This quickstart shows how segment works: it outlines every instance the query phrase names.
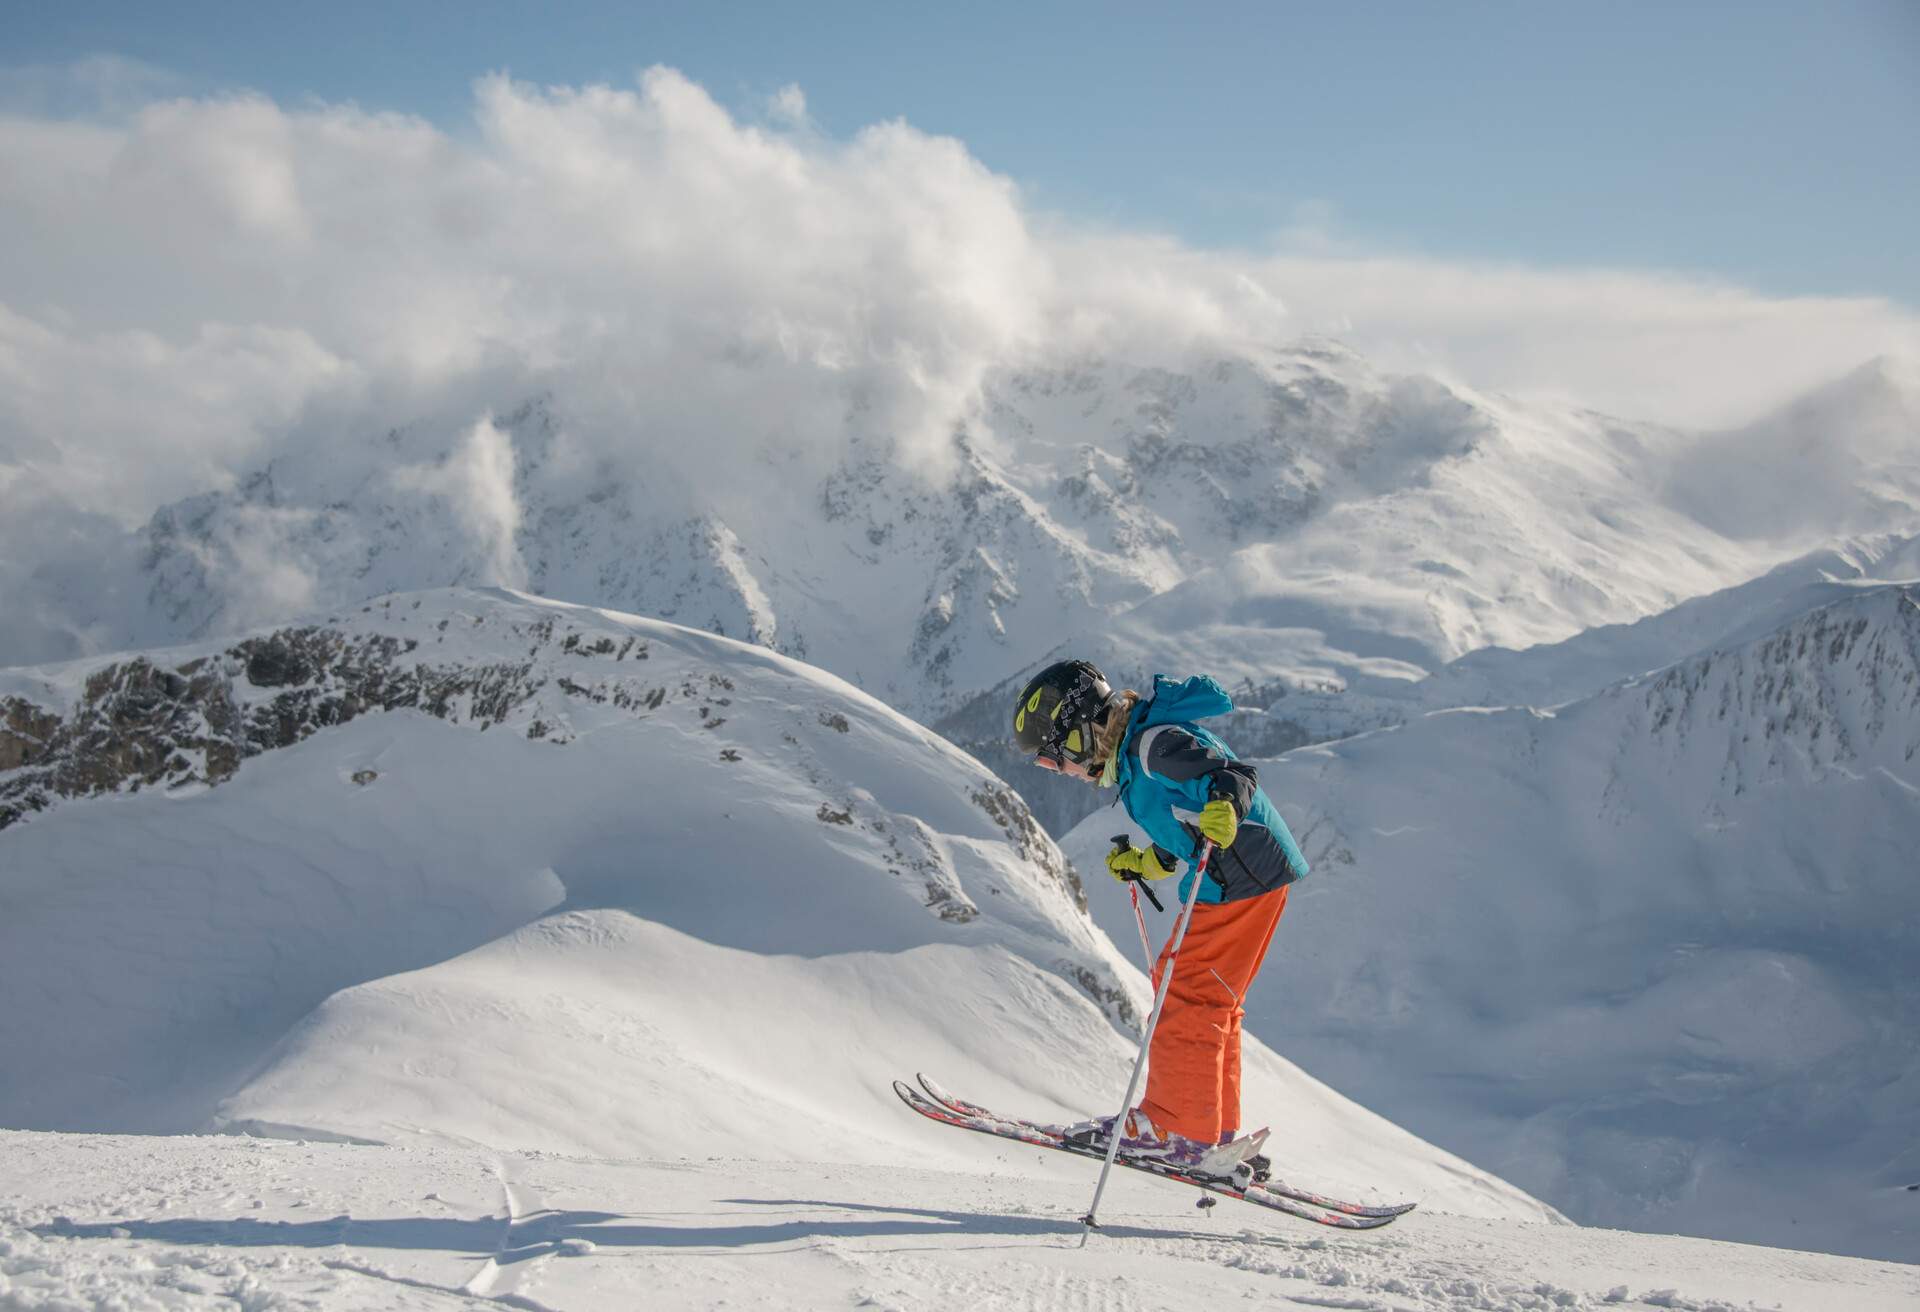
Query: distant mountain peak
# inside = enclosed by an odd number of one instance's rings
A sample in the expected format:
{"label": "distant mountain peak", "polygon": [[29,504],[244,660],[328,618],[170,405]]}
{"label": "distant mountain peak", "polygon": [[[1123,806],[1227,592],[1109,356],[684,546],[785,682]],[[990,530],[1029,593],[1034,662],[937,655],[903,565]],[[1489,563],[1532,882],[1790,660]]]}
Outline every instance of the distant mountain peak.
{"label": "distant mountain peak", "polygon": [[[1920,494],[1898,460],[1900,410],[1863,402],[1838,407],[1817,433],[1849,432],[1849,457],[1833,461],[1787,418],[1733,451],[1660,428],[1483,395],[1430,377],[1389,374],[1334,339],[1140,360],[1095,357],[992,373],[939,451],[857,425],[807,457],[770,435],[763,463],[724,472],[704,468],[698,451],[582,440],[564,395],[536,391],[481,416],[418,418],[282,452],[240,484],[161,508],[146,528],[135,576],[114,586],[145,605],[103,607],[64,627],[128,646],[227,633],[400,589],[497,583],[706,627],[807,657],[923,717],[942,715],[1061,645],[1120,625],[1176,627],[1199,652],[1241,647],[1255,661],[1259,636],[1314,631],[1350,672],[1384,659],[1428,670],[1483,646],[1524,647],[1644,616],[1745,579],[1808,547],[1794,536],[1833,509],[1856,532],[1896,529]],[[1243,670],[1259,684],[1287,676],[1271,666]],[[1880,361],[1865,372],[1890,378],[1897,362]]]}
{"label": "distant mountain peak", "polygon": [[1669,770],[1717,778],[1720,789],[1734,796],[1764,784],[1800,782],[1832,770],[1911,772],[1920,753],[1920,586],[1896,584],[1871,587],[1814,609],[1744,646],[1704,653],[1673,666],[1622,692],[1641,708],[1635,717],[1652,743],[1666,756]]}

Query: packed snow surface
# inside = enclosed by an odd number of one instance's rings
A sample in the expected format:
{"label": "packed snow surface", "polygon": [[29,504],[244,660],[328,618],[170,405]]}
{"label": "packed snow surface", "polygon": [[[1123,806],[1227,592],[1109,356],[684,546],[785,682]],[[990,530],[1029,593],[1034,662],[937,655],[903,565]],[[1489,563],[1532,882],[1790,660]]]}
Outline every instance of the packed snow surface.
{"label": "packed snow surface", "polygon": [[1747,1312],[1906,1312],[1920,1303],[1920,1268],[1709,1241],[1418,1211],[1382,1231],[1351,1237],[1264,1215],[1230,1201],[1200,1213],[1187,1189],[1123,1174],[1107,1190],[1101,1231],[1080,1246],[1090,1171],[1037,1172],[1039,1151],[989,1145],[968,1165],[763,1160],[715,1143],[710,1151],[641,1153],[612,1158],[455,1145],[367,1146],[228,1138],[89,1136],[0,1132],[8,1188],[0,1199],[0,1309],[453,1309],[503,1305],[538,1312],[752,1308],[1004,1309],[1293,1307],[1391,1312]]}

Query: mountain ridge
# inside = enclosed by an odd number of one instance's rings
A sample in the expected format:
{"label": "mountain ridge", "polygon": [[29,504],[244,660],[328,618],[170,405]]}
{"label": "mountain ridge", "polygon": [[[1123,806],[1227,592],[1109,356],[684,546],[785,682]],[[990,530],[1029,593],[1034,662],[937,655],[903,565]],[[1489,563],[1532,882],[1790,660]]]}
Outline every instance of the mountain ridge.
{"label": "mountain ridge", "polygon": [[[463,427],[446,415],[325,447],[292,447],[228,492],[210,492],[155,513],[133,574],[99,595],[146,595],[142,605],[75,623],[99,645],[151,646],[419,586],[497,583],[691,623],[807,657],[923,718],[939,718],[1073,636],[1120,628],[1188,633],[1232,682],[1343,680],[1377,662],[1400,662],[1416,678],[1475,648],[1557,641],[1597,624],[1632,620],[1761,574],[1796,551],[1703,526],[1673,462],[1722,440],[1495,396],[1416,375],[1385,375],[1339,343],[1309,338],[1287,346],[1200,354],[1173,365],[1099,360],[994,373],[935,459],[870,433],[823,453],[770,445],[722,484],[635,416],[636,444],[615,455],[577,440],[576,428],[612,421],[569,414],[564,398],[547,392]],[[1864,437],[1830,426],[1824,439],[1861,448],[1848,477],[1896,492],[1906,475],[1884,432],[1904,412],[1884,401],[1787,407],[1775,426],[1798,434],[1811,416],[1859,416]],[[1920,507],[1883,490],[1872,504],[1920,525]],[[1866,374],[1834,384],[1842,397],[1877,388]],[[1791,465],[1791,441],[1759,447]],[[1734,482],[1765,482],[1765,462]]]}

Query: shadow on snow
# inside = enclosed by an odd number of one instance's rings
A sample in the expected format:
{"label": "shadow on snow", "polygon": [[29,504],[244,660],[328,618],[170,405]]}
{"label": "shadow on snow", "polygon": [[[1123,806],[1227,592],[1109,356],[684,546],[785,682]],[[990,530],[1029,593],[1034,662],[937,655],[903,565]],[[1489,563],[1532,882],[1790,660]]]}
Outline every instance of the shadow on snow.
{"label": "shadow on snow", "polygon": [[[346,1215],[301,1222],[256,1220],[252,1218],[128,1220],[81,1224],[63,1218],[31,1229],[40,1236],[73,1239],[123,1238],[182,1245],[238,1247],[336,1247],[441,1251],[494,1259],[503,1265],[546,1254],[567,1241],[584,1240],[599,1248],[749,1248],[822,1238],[927,1238],[945,1235],[1016,1237],[1074,1236],[1082,1229],[1077,1219],[801,1199],[734,1198],[719,1203],[748,1208],[786,1207],[865,1215],[843,1218],[812,1216],[780,1221],[749,1220],[741,1224],[644,1224],[642,1216],[607,1212],[546,1210],[512,1220],[499,1217],[468,1219],[416,1217],[361,1219]],[[1108,1224],[1098,1230],[1106,1238],[1250,1240],[1248,1235]]]}

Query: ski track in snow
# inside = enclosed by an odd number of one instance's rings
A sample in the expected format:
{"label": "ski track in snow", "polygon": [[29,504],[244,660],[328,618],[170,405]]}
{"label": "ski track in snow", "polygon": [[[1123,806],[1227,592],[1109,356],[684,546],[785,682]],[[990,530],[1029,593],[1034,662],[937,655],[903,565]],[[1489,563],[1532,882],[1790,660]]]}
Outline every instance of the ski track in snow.
{"label": "ski track in snow", "polygon": [[500,1157],[491,1163],[501,1194],[503,1215],[499,1241],[495,1251],[461,1290],[466,1293],[538,1312],[545,1312],[545,1306],[519,1292],[522,1287],[533,1283],[540,1269],[558,1250],[558,1242],[528,1229],[528,1220],[544,1213],[539,1197],[518,1175],[517,1164],[509,1157]]}

